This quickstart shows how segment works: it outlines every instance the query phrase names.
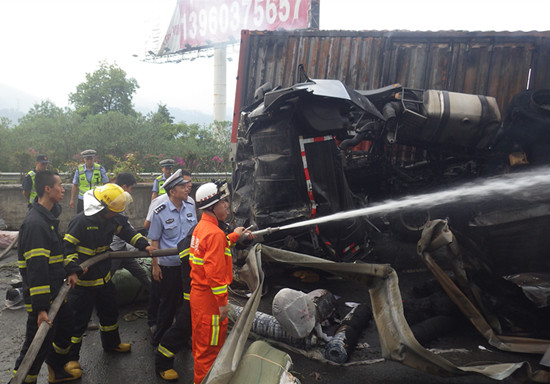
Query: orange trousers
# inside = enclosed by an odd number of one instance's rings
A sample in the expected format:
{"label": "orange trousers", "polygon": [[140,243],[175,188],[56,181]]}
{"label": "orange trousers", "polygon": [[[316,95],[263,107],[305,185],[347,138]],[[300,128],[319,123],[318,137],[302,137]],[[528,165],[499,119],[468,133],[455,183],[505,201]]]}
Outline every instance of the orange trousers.
{"label": "orange trousers", "polygon": [[192,321],[192,349],[194,360],[194,384],[200,384],[213,364],[219,352],[225,341],[227,332],[228,319],[224,319],[221,323],[219,320],[219,307],[211,291],[201,291],[192,287],[190,295],[190,301]]}

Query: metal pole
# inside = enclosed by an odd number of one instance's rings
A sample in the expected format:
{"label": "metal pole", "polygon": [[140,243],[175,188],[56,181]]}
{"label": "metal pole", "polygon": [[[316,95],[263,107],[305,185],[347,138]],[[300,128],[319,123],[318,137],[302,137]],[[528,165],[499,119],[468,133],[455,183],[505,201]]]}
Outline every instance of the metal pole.
{"label": "metal pole", "polygon": [[214,53],[214,121],[222,122],[226,120],[226,46],[215,48]]}

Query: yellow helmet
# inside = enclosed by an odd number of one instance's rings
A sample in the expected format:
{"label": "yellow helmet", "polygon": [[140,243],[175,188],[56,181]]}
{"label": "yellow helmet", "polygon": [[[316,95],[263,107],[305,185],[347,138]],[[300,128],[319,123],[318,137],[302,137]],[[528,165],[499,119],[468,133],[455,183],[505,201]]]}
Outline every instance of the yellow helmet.
{"label": "yellow helmet", "polygon": [[109,183],[102,186],[95,188],[93,192],[95,198],[103,205],[110,210],[117,213],[125,210],[128,204],[132,203],[132,198],[130,194],[124,191],[120,186],[116,184]]}

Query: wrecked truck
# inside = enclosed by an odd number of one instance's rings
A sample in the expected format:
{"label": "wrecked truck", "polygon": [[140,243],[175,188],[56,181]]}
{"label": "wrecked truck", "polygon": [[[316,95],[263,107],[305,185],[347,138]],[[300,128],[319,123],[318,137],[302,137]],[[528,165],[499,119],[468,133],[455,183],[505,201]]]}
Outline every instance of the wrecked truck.
{"label": "wrecked truck", "polygon": [[[543,188],[526,195],[522,190],[507,203],[496,197],[465,205],[444,205],[441,209],[411,210],[401,208],[383,216],[354,216],[344,220],[317,220],[355,210],[360,212],[390,199],[399,200],[407,196],[422,196],[438,190],[453,190],[548,164],[549,147],[548,79],[542,65],[548,52],[546,33],[493,33],[377,31],[257,32],[243,30],[232,139],[233,172],[232,211],[234,224],[276,230],[263,230],[263,248],[289,254],[312,255],[340,267],[356,267],[375,262],[388,263],[373,252],[373,234],[389,230],[416,242],[434,219],[447,217],[454,234],[449,242],[453,256],[445,263],[433,248],[417,247],[423,262],[443,288],[456,305],[491,345],[501,350],[541,354],[548,348],[548,311],[525,298],[530,288],[517,283],[527,277],[512,273],[548,269],[543,245],[548,226],[548,200]],[[408,365],[402,358],[407,342],[400,341],[381,355]],[[401,298],[390,302],[381,297],[379,310],[395,314]],[[382,344],[388,341],[383,326],[389,321],[376,322]],[[303,67],[295,70],[302,61],[316,79],[308,78]],[[395,333],[410,334],[405,323]],[[509,335],[529,337],[533,340],[515,340]],[[378,296],[369,285],[371,302]],[[525,251],[538,263],[528,263]],[[529,378],[546,383],[549,377]],[[422,365],[412,365],[422,370],[433,372]],[[432,264],[432,255],[442,267]],[[446,239],[451,232],[443,229]]]}
{"label": "wrecked truck", "polygon": [[[466,182],[487,180],[548,163],[545,149],[550,143],[545,130],[550,126],[550,93],[546,90],[522,92],[513,99],[503,122],[495,99],[487,96],[463,94],[438,90],[411,89],[398,84],[371,91],[352,90],[338,80],[310,79],[304,75],[305,81],[286,88],[261,87],[257,92],[258,101],[242,111],[232,183],[232,214],[237,225],[265,228],[279,228],[292,223],[312,221],[315,225],[293,227],[284,231],[265,231],[262,243],[276,248],[338,262],[371,261],[370,233],[383,230],[376,217],[357,216],[343,220],[310,220],[324,216],[334,217],[339,212],[357,210],[384,200],[461,186]],[[420,237],[420,230],[430,222],[430,215],[440,215],[456,226],[464,256],[458,252],[454,266],[461,265],[454,274],[459,286],[485,318],[490,319],[495,334],[520,334],[543,339],[549,339],[547,295],[535,286],[545,278],[520,273],[547,270],[546,252],[540,252],[540,247],[499,249],[492,260],[490,246],[502,245],[511,233],[520,236],[531,231],[539,235],[538,243],[547,237],[532,228],[549,229],[548,200],[544,193],[536,198],[519,193],[507,202],[492,198],[466,204],[442,204],[431,211],[409,211],[403,207],[384,218],[390,228]],[[407,222],[411,217],[421,220],[416,228]],[[464,309],[463,314],[472,321],[476,317]],[[525,284],[530,279],[536,283]],[[483,249],[484,242],[490,245]]]}
{"label": "wrecked truck", "polygon": [[[322,79],[311,80],[304,74],[305,81],[286,88],[273,88],[269,85],[262,86],[256,91],[257,101],[243,110],[239,124],[237,146],[234,158],[232,213],[236,224],[261,228],[278,227],[291,223],[364,207],[384,200],[423,193],[483,177],[489,177],[507,172],[511,165],[523,165],[527,143],[518,139],[515,124],[504,131],[498,106],[493,97],[436,90],[411,89],[397,84],[369,91],[351,89],[338,80]],[[270,234],[265,239],[268,244],[337,261],[352,261],[364,259],[371,250],[367,233],[381,230],[381,224],[362,217],[342,221],[322,223],[312,227]],[[418,238],[423,224],[430,218],[428,211],[391,213],[383,220],[395,231],[415,234]]]}

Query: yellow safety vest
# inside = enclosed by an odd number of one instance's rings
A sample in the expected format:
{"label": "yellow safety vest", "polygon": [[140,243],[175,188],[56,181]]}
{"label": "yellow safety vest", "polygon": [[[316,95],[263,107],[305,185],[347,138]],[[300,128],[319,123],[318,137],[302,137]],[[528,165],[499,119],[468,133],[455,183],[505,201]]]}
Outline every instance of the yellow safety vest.
{"label": "yellow safety vest", "polygon": [[34,170],[30,170],[27,175],[29,175],[31,178],[32,183],[29,198],[29,203],[33,203],[35,198],[37,195],[36,189],[35,186],[35,181],[36,171]]}
{"label": "yellow safety vest", "polygon": [[79,196],[83,196],[85,192],[91,189],[96,186],[102,185],[101,168],[100,164],[94,163],[92,176],[91,178],[91,182],[88,182],[85,171],[85,165],[81,165],[78,167],[79,177]]}
{"label": "yellow safety vest", "polygon": [[166,193],[165,189],[163,187],[165,180],[163,179],[163,175],[161,175],[156,178],[156,179],[158,182],[159,191],[158,192],[158,196],[162,195]]}

